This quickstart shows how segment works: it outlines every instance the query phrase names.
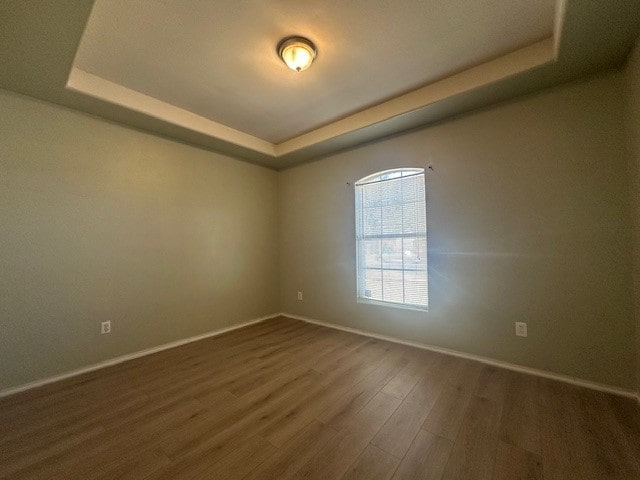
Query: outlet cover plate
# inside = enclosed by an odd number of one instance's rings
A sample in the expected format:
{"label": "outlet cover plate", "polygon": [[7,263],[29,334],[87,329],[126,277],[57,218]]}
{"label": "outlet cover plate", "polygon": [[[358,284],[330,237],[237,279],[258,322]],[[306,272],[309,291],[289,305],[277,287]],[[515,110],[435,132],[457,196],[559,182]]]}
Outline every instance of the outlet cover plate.
{"label": "outlet cover plate", "polygon": [[527,337],[527,324],[524,322],[515,322],[515,330],[516,336],[525,337]]}

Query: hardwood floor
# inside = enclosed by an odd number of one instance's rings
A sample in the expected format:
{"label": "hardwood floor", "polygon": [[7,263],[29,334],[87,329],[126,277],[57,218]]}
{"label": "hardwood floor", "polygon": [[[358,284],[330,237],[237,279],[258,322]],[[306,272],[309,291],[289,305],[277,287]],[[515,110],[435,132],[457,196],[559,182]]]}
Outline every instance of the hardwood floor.
{"label": "hardwood floor", "polygon": [[0,400],[0,479],[248,479],[396,480],[405,479],[512,479],[640,479],[640,407],[630,400],[464,360],[291,320],[279,318]]}

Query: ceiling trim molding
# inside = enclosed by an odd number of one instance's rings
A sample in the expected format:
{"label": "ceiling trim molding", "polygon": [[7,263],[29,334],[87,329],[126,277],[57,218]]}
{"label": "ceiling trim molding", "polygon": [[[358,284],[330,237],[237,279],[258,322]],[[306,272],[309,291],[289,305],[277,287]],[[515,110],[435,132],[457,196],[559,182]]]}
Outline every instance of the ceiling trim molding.
{"label": "ceiling trim molding", "polygon": [[275,156],[275,147],[272,143],[214,121],[168,103],[123,86],[77,68],[73,66],[65,88],[87,95],[124,107],[176,125],[238,145],[266,155]]}
{"label": "ceiling trim molding", "polygon": [[553,36],[554,40],[554,51],[555,59],[558,60],[560,55],[562,34],[565,23],[565,18],[567,10],[567,0],[556,0],[556,7],[554,21],[554,32]]}
{"label": "ceiling trim molding", "polygon": [[373,125],[422,108],[456,95],[473,90],[540,66],[555,61],[555,43],[553,37],[549,37],[537,43],[435,82],[322,127],[284,142],[275,146],[276,158],[341,135]]}

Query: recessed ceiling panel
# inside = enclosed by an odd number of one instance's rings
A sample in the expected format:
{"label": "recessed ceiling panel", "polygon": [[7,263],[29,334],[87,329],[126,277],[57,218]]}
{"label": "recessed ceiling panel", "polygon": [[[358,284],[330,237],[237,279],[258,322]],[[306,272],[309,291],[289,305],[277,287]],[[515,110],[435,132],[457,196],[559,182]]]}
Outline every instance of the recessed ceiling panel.
{"label": "recessed ceiling panel", "polygon": [[[349,0],[264,1],[258,0],[96,0],[76,57],[75,67],[102,78],[225,125],[276,144],[403,93],[551,36],[554,25],[555,0],[449,0],[445,2],[433,0]],[[279,40],[290,35],[304,35],[318,47],[317,61],[305,72],[297,73],[288,69],[277,56],[276,47]]]}

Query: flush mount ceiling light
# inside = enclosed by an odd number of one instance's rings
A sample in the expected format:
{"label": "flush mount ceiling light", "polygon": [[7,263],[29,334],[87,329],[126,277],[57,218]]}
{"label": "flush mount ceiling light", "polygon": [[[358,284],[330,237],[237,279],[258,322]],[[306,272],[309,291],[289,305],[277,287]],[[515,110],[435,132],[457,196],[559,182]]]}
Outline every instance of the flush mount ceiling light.
{"label": "flush mount ceiling light", "polygon": [[287,66],[292,70],[299,72],[305,70],[311,65],[317,54],[316,48],[312,42],[306,38],[294,36],[283,39],[278,46],[278,54]]}

